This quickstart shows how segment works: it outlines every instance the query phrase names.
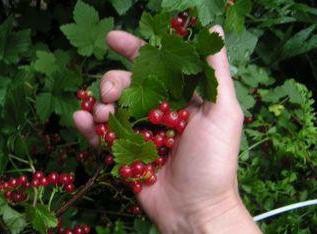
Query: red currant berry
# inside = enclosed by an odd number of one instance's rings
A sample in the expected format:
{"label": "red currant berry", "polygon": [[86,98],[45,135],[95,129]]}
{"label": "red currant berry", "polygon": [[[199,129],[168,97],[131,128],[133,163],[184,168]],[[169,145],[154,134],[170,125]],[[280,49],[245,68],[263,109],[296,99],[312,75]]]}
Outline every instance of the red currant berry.
{"label": "red currant berry", "polygon": [[174,17],[176,18],[172,18],[170,22],[171,27],[175,29],[176,29],[184,25],[184,21],[183,18],[179,17]]}
{"label": "red currant berry", "polygon": [[141,131],[140,133],[143,137],[145,140],[146,141],[148,141],[152,140],[153,135],[152,131],[148,130],[143,130],[145,131]]}
{"label": "red currant berry", "polygon": [[77,95],[76,95],[78,99],[82,100],[87,98],[88,96],[88,94],[86,90],[82,89],[81,89],[77,91]]}
{"label": "red currant berry", "polygon": [[143,188],[141,183],[137,181],[134,181],[130,183],[130,186],[133,192],[135,193],[139,193],[141,192]]}
{"label": "red currant berry", "polygon": [[105,136],[106,143],[107,141],[110,145],[111,144],[116,140],[116,134],[114,132],[110,131],[108,131]]}
{"label": "red currant berry", "polygon": [[3,185],[3,189],[5,190],[10,188],[10,186],[8,182],[5,182]]}
{"label": "red currant berry", "polygon": [[77,227],[76,225],[73,231],[74,231],[74,234],[84,234],[84,231],[82,227],[78,225]]}
{"label": "red currant berry", "polygon": [[189,111],[184,109],[183,109],[179,111],[178,110],[178,115],[181,120],[187,121],[190,115]]}
{"label": "red currant berry", "polygon": [[12,191],[6,191],[4,195],[6,196],[4,197],[8,200],[11,200],[12,195]]}
{"label": "red currant berry", "polygon": [[83,152],[79,152],[76,156],[76,160],[79,162],[82,162],[86,160],[89,156],[89,153],[85,151],[81,151]]}
{"label": "red currant berry", "polygon": [[179,122],[176,126],[176,128],[177,132],[182,133],[183,133],[184,129],[185,130],[187,123],[186,122],[182,120],[182,121]]}
{"label": "red currant berry", "polygon": [[35,188],[41,186],[40,179],[34,178],[31,182],[31,186]]}
{"label": "red currant berry", "polygon": [[58,234],[64,234],[65,230],[63,227],[58,227]]}
{"label": "red currant berry", "polygon": [[150,112],[148,115],[148,120],[153,124],[160,124],[163,118],[163,113],[162,111],[158,109],[155,109],[151,111]]}
{"label": "red currant berry", "polygon": [[56,172],[51,172],[48,176],[48,180],[50,184],[55,185],[55,186],[58,185],[59,181],[59,174]]}
{"label": "red currant berry", "polygon": [[74,234],[74,233],[70,228],[66,228],[63,232],[63,234]]}
{"label": "red currant berry", "polygon": [[69,177],[67,173],[61,173],[59,176],[59,184],[61,185],[65,185],[70,184],[69,179]]}
{"label": "red currant berry", "polygon": [[245,117],[244,119],[244,123],[247,124],[252,123],[253,122],[253,118],[251,117]]}
{"label": "red currant berry", "polygon": [[102,136],[103,136],[107,133],[108,129],[108,126],[106,124],[102,123],[103,124],[98,124],[96,127],[96,131],[97,135]]}
{"label": "red currant berry", "polygon": [[85,100],[86,101],[91,102],[89,103],[93,103],[93,106],[96,102],[96,99],[93,97],[89,95]]}
{"label": "red currant berry", "polygon": [[28,178],[24,175],[20,176],[18,179],[18,183],[20,186],[24,186],[28,181]]}
{"label": "red currant berry", "polygon": [[49,181],[48,178],[44,177],[40,179],[40,185],[45,187],[49,185]]}
{"label": "red currant berry", "polygon": [[145,166],[143,162],[137,161],[133,162],[130,166],[132,171],[132,176],[135,178],[142,176],[144,173]]}
{"label": "red currant berry", "polygon": [[164,145],[164,137],[160,135],[157,134],[153,139],[153,143],[158,147],[160,147]]}
{"label": "red currant berry", "polygon": [[18,180],[14,178],[13,178],[8,181],[10,182],[8,182],[10,187],[13,188],[17,187],[18,185]]}
{"label": "red currant berry", "polygon": [[105,158],[104,163],[105,161],[105,165],[110,166],[114,164],[114,159],[112,155],[107,155]]}
{"label": "red currant berry", "polygon": [[157,179],[157,176],[154,174],[152,175],[144,181],[144,184],[148,186],[150,186],[156,183]]}
{"label": "red currant berry", "polygon": [[85,224],[82,225],[82,229],[83,229],[85,234],[89,234],[91,231],[91,227]]}
{"label": "red currant berry", "polygon": [[68,183],[70,184],[75,182],[75,177],[73,173],[69,173],[71,174],[68,174]]}
{"label": "red currant berry", "polygon": [[140,206],[136,205],[131,207],[130,206],[129,210],[132,214],[136,215],[140,215],[142,212],[142,210]]}
{"label": "red currant berry", "polygon": [[163,123],[167,126],[173,128],[177,126],[178,122],[180,121],[178,115],[178,113],[176,112],[171,112],[169,113],[165,115],[164,114]]}
{"label": "red currant berry", "polygon": [[25,186],[23,187],[28,188],[32,187],[31,186],[31,183],[30,182],[26,182]]}
{"label": "red currant berry", "polygon": [[153,165],[149,163],[150,164],[146,164],[144,168],[144,176],[150,175],[154,174],[154,169]]}
{"label": "red currant berry", "polygon": [[188,32],[187,28],[183,27],[179,27],[176,31],[176,33],[182,37],[186,37],[188,34]]}
{"label": "red currant berry", "polygon": [[156,168],[160,168],[165,165],[165,164],[167,160],[168,159],[164,157],[161,157],[157,158],[154,162],[154,164]]}
{"label": "red currant berry", "polygon": [[185,11],[180,13],[179,12],[178,17],[179,17],[183,19],[185,21],[188,19],[189,15],[189,13]]}
{"label": "red currant berry", "polygon": [[128,178],[132,176],[132,172],[131,167],[127,165],[124,165],[120,167],[119,172],[120,176],[124,178]]}
{"label": "red currant berry", "polygon": [[92,112],[94,107],[95,103],[87,101],[88,100],[83,100],[81,103],[81,109],[88,112]]}
{"label": "red currant berry", "polygon": [[166,156],[168,154],[169,150],[168,148],[163,146],[163,147],[158,148],[158,154],[161,156]]}
{"label": "red currant berry", "polygon": [[41,171],[37,171],[33,174],[33,178],[36,179],[42,179],[40,178],[44,177],[44,173]]}
{"label": "red currant berry", "polygon": [[165,138],[165,139],[164,143],[166,147],[171,148],[173,147],[175,143],[175,139],[173,138]]}
{"label": "red currant berry", "polygon": [[166,113],[170,112],[170,107],[168,102],[164,101],[162,101],[159,106],[159,109],[164,113]]}
{"label": "red currant berry", "polygon": [[72,193],[75,189],[75,188],[74,184],[67,184],[63,186],[66,192],[68,193]]}
{"label": "red currant berry", "polygon": [[189,25],[193,27],[197,25],[197,17],[192,17],[190,21]]}

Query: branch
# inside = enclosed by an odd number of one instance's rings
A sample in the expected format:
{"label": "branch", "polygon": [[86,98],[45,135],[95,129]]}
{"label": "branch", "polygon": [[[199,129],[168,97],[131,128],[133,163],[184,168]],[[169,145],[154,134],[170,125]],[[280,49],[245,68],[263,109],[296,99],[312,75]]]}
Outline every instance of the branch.
{"label": "branch", "polygon": [[104,166],[103,165],[98,168],[97,169],[93,177],[90,178],[87,182],[73,197],[60,208],[56,211],[56,216],[59,217],[71,206],[76,202],[82,198],[93,186],[94,185],[97,178]]}

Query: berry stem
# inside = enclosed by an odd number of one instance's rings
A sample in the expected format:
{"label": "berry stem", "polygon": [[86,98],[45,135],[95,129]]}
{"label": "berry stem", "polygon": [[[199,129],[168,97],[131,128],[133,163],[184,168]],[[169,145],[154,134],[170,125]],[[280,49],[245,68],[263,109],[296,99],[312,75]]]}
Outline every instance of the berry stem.
{"label": "berry stem", "polygon": [[16,160],[22,163],[29,165],[29,162],[14,155],[11,154],[7,155],[11,158]]}
{"label": "berry stem", "polygon": [[239,158],[249,151],[253,149],[259,145],[269,140],[269,137],[267,137],[263,139],[262,140],[257,142],[251,146],[247,149],[240,153]]}
{"label": "berry stem", "polygon": [[37,188],[33,188],[34,192],[33,204],[32,204],[34,208],[36,206],[38,197],[38,189]]}
{"label": "berry stem", "polygon": [[93,186],[94,185],[96,180],[100,173],[103,169],[104,167],[102,163],[101,166],[97,168],[97,169],[94,175],[89,179],[85,185],[83,185],[81,189],[69,200],[60,208],[55,212],[57,217],[59,217],[70,207],[76,202],[82,198]]}
{"label": "berry stem", "polygon": [[55,195],[58,190],[59,189],[54,188],[51,193],[48,204],[48,209],[51,210],[51,205]]}
{"label": "berry stem", "polygon": [[141,118],[133,122],[132,125],[133,127],[137,124],[141,122],[147,121],[148,119],[148,117],[145,117]]}

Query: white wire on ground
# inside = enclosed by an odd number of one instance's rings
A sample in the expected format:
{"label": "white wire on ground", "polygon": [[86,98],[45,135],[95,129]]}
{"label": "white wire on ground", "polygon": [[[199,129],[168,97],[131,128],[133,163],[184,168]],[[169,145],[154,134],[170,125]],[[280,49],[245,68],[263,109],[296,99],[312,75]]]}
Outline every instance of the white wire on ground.
{"label": "white wire on ground", "polygon": [[301,208],[307,206],[317,205],[317,199],[313,200],[309,200],[304,202],[301,202],[289,205],[279,208],[275,209],[265,213],[258,215],[254,217],[253,218],[253,219],[255,222],[271,217],[281,213],[296,209]]}

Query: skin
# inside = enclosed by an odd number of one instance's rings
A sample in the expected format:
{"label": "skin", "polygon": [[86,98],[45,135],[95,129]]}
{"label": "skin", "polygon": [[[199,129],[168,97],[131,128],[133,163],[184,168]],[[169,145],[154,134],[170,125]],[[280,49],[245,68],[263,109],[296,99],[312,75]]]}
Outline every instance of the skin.
{"label": "skin", "polygon": [[[158,173],[158,181],[153,186],[145,187],[138,196],[138,200],[149,217],[155,222],[162,233],[241,233],[245,234],[252,233],[261,233],[242,203],[238,193],[237,176],[237,165],[241,134],[244,117],[236,97],[233,82],[231,78],[227,56],[225,47],[220,52],[207,58],[208,64],[215,69],[215,73],[219,84],[217,102],[213,103],[202,101],[200,97],[194,96],[188,108],[191,114],[189,122],[183,134],[179,137],[167,163]],[[104,122],[108,120],[109,114],[114,112],[114,102],[118,100],[123,90],[131,84],[131,72],[115,70],[107,72],[102,79],[100,88],[102,101],[96,105],[93,115],[84,111],[77,111],[74,115],[74,121],[77,128],[93,146],[98,146],[98,137],[95,132],[94,122]],[[131,60],[136,58],[139,50],[145,42],[123,31],[112,31],[107,36],[107,43],[112,49]],[[221,26],[214,26],[211,30],[224,36]]]}

